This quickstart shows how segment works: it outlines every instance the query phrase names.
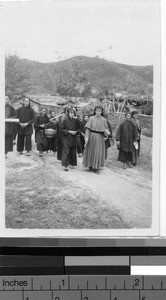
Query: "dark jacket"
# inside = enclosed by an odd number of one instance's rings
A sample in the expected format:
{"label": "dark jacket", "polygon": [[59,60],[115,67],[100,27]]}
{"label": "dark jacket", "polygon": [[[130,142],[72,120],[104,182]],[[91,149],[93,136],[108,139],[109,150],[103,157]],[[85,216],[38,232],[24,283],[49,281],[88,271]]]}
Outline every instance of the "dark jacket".
{"label": "dark jacket", "polygon": [[[79,119],[77,119],[68,117],[66,118],[65,118],[61,125],[61,131],[63,135],[62,137],[62,141],[63,145],[64,143],[68,145],[70,147],[76,147],[77,145],[77,135],[80,134],[81,127],[81,123],[80,123]],[[70,131],[77,131],[77,133],[76,135],[72,135],[68,132]]]}
{"label": "dark jacket", "polygon": [[34,115],[34,110],[29,106],[27,107],[23,107],[18,109],[17,112],[17,117],[19,118],[19,122],[22,123],[29,123],[27,124],[29,125],[24,128],[21,127],[19,123],[17,129],[18,134],[28,135],[32,135],[33,131],[33,129],[32,125],[34,121],[35,116]]}
{"label": "dark jacket", "polygon": [[125,119],[120,125],[118,129],[117,136],[116,135],[116,140],[120,141],[120,150],[127,152],[132,152],[133,148],[133,144],[136,140],[137,141],[138,136],[136,126],[132,120],[130,119]]}
{"label": "dark jacket", "polygon": [[[11,118],[15,118],[16,116],[16,112],[14,108],[14,106],[13,108],[10,104],[6,104],[8,105],[5,105],[5,117],[6,119]],[[11,136],[13,133],[13,124],[10,122],[5,122],[5,136]]]}

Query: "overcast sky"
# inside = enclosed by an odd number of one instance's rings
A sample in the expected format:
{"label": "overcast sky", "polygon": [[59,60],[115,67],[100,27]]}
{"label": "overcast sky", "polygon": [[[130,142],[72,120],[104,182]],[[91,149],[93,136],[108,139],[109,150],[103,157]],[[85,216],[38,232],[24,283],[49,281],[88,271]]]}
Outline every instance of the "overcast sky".
{"label": "overcast sky", "polygon": [[160,31],[159,4],[159,0],[123,0],[91,1],[69,1],[57,1],[9,2],[1,2],[0,17],[3,23],[3,35],[1,41],[1,48],[3,46],[6,53],[17,53],[20,57],[43,62],[52,62],[78,55],[94,56],[98,55],[103,58],[127,64],[136,65],[150,65],[154,64],[159,54],[160,48]]}

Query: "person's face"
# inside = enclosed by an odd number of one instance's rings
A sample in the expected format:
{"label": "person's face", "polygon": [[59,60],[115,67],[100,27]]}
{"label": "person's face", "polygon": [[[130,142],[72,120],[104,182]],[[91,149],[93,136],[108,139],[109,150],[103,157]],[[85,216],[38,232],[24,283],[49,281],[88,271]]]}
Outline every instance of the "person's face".
{"label": "person's face", "polygon": [[88,116],[85,116],[84,119],[85,122],[88,122],[89,118]]}
{"label": "person's face", "polygon": [[127,114],[126,117],[126,119],[131,119],[131,114]]}
{"label": "person's face", "polygon": [[24,102],[24,106],[27,107],[28,107],[30,102],[28,98],[25,98]]}
{"label": "person's face", "polygon": [[52,118],[56,117],[55,116],[55,112],[52,112],[51,115]]}
{"label": "person's face", "polygon": [[47,112],[46,109],[42,109],[41,113],[43,117],[44,116],[45,116]]}
{"label": "person's face", "polygon": [[10,101],[9,102],[9,97],[7,96],[5,96],[5,105],[8,105]]}
{"label": "person's face", "polygon": [[134,119],[138,119],[138,114],[134,114],[133,117]]}
{"label": "person's face", "polygon": [[74,117],[74,112],[73,111],[69,111],[69,117],[72,118]]}
{"label": "person's face", "polygon": [[100,109],[96,109],[95,113],[97,116],[101,116],[102,112],[102,110]]}

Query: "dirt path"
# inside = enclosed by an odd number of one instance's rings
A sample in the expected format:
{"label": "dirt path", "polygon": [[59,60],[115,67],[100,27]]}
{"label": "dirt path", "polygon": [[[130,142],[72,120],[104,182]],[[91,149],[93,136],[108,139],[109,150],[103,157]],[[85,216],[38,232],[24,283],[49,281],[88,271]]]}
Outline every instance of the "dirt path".
{"label": "dirt path", "polygon": [[55,172],[59,174],[59,176],[67,181],[71,181],[76,184],[85,188],[90,188],[93,194],[96,194],[102,202],[104,202],[111,207],[116,207],[121,213],[123,217],[124,221],[131,224],[131,226],[139,227],[149,227],[151,223],[151,182],[148,178],[143,178],[143,175],[135,168],[124,170],[122,169],[120,174],[116,173],[107,167],[103,168],[100,172],[100,174],[96,174],[90,171],[82,166],[82,159],[78,157],[78,166],[74,169],[69,169],[69,172],[65,172],[59,163],[50,156],[44,156],[43,161],[47,164],[53,161],[55,168]]}
{"label": "dirt path", "polygon": [[[114,149],[109,149],[108,161],[106,166],[97,174],[90,171],[82,166],[82,158],[78,158],[78,164],[76,168],[65,172],[61,164],[52,153],[45,154],[40,158],[34,148],[30,157],[24,155],[20,155],[15,152],[9,154],[6,163],[6,191],[10,194],[8,197],[8,208],[13,207],[12,193],[15,193],[15,197],[21,198],[17,207],[22,207],[22,201],[26,203],[32,203],[32,208],[39,203],[37,201],[39,194],[43,194],[42,190],[46,189],[45,194],[55,195],[64,201],[63,205],[69,210],[69,213],[75,217],[74,212],[75,208],[73,205],[73,212],[70,212],[70,207],[72,207],[72,202],[68,203],[68,197],[75,202],[75,206],[80,208],[80,218],[78,215],[78,225],[82,213],[86,217],[86,209],[88,212],[88,218],[93,222],[93,214],[95,219],[101,209],[102,212],[102,219],[109,222],[109,216],[112,211],[112,218],[117,223],[126,224],[131,228],[149,228],[151,225],[151,199],[152,195],[151,190],[151,172],[147,170],[145,164],[143,163],[131,169],[123,170],[120,163],[117,162],[117,151]],[[62,185],[62,181],[65,188],[58,187],[54,179]],[[26,174],[26,180],[22,179],[21,174]],[[20,195],[27,195],[24,200]],[[93,212],[94,205],[98,211]],[[46,218],[50,215],[49,210]],[[15,172],[16,170],[18,175],[16,177]],[[147,149],[147,139],[145,145]],[[51,208],[53,202],[50,202]],[[34,179],[34,171],[36,175]],[[88,199],[92,199],[91,203]],[[37,216],[39,214],[36,209]],[[33,196],[31,200],[29,198]],[[45,204],[46,197],[44,201]]]}

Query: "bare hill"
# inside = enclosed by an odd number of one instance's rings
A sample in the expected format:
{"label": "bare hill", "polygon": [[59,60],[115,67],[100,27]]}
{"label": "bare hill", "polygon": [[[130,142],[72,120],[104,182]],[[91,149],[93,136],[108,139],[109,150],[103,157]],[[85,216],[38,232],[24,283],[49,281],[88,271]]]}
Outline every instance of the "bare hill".
{"label": "bare hill", "polygon": [[42,63],[25,59],[20,59],[20,66],[22,70],[29,75],[29,79],[31,86],[31,93],[54,93],[56,90],[56,84],[60,74],[65,70],[70,73],[72,70],[73,62],[75,62],[79,65],[81,65],[81,70],[88,73],[90,82],[93,89],[99,91],[105,88],[114,89],[119,92],[125,91],[131,94],[135,94],[140,93],[144,94],[151,93],[153,82],[153,66],[132,66],[109,61],[95,57],[76,56],[72,58],[58,62],[54,63]]}

